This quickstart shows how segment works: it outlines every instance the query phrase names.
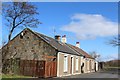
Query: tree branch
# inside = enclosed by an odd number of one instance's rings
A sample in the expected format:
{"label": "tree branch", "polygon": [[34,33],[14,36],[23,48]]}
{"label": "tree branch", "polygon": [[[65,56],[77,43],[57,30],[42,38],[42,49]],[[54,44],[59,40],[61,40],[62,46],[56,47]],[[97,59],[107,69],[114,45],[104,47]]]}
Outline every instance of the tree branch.
{"label": "tree branch", "polygon": [[26,19],[30,16],[25,16],[27,17],[23,18],[24,19],[14,26],[16,27],[23,23],[25,20]]}

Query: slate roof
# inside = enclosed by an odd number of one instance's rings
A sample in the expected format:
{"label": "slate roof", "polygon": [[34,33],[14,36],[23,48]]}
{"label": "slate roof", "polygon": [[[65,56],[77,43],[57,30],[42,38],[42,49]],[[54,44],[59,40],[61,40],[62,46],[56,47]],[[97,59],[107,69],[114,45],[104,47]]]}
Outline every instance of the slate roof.
{"label": "slate roof", "polygon": [[80,54],[74,50],[72,49],[70,49],[72,48],[67,45],[65,44],[67,43],[63,43],[52,38],[42,34],[35,32],[33,32],[45,41],[52,46],[57,50],[60,52],[64,52],[70,54],[77,55],[81,56],[83,54]]}
{"label": "slate roof", "polygon": [[80,48],[77,47],[70,44],[66,44],[69,46],[79,53],[86,57],[87,58],[95,59],[91,56],[86,52]]}
{"label": "slate roof", "polygon": [[77,47],[70,44],[64,43],[61,42],[54,39],[43,34],[42,34],[35,32],[33,32],[45,41],[56,49],[61,52],[64,52],[70,54],[76,55],[85,56],[86,58],[90,58],[93,59],[93,57],[91,56],[83,50]]}

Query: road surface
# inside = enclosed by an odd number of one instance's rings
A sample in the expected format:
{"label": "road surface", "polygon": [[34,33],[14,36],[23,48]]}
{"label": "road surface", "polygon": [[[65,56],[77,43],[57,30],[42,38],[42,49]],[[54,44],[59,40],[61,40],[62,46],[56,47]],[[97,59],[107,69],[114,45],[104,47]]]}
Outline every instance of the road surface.
{"label": "road surface", "polygon": [[95,72],[91,73],[87,73],[75,75],[62,77],[63,78],[118,78],[119,76],[119,75],[114,73],[100,72]]}

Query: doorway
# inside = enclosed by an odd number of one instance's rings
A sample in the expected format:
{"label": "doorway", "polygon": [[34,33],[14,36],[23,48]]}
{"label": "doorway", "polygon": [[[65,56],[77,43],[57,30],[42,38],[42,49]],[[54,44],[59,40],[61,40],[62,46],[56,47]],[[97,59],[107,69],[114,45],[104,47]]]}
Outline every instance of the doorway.
{"label": "doorway", "polygon": [[73,68],[74,70],[73,63],[74,65],[73,61],[73,57],[71,57],[71,66],[70,73],[73,74]]}
{"label": "doorway", "polygon": [[96,62],[95,64],[95,73],[96,71]]}

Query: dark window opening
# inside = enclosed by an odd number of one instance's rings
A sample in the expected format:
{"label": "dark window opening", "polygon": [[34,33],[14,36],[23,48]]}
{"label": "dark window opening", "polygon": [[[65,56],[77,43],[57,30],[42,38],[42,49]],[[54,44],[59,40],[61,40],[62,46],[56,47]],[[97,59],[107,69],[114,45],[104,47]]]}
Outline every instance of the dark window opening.
{"label": "dark window opening", "polygon": [[23,37],[24,36],[20,35],[20,39],[23,39]]}
{"label": "dark window opening", "polygon": [[84,55],[83,58],[86,58]]}
{"label": "dark window opening", "polygon": [[41,42],[39,42],[39,45],[41,45]]}
{"label": "dark window opening", "polygon": [[53,61],[56,61],[56,58],[53,58]]}
{"label": "dark window opening", "polygon": [[29,39],[29,37],[26,38]]}
{"label": "dark window opening", "polygon": [[31,52],[34,52],[34,50],[31,50]]}
{"label": "dark window opening", "polygon": [[13,48],[16,49],[16,47]]}
{"label": "dark window opening", "polygon": [[27,34],[27,31],[25,31],[25,34]]}
{"label": "dark window opening", "polygon": [[27,50],[24,51],[27,52]]}

